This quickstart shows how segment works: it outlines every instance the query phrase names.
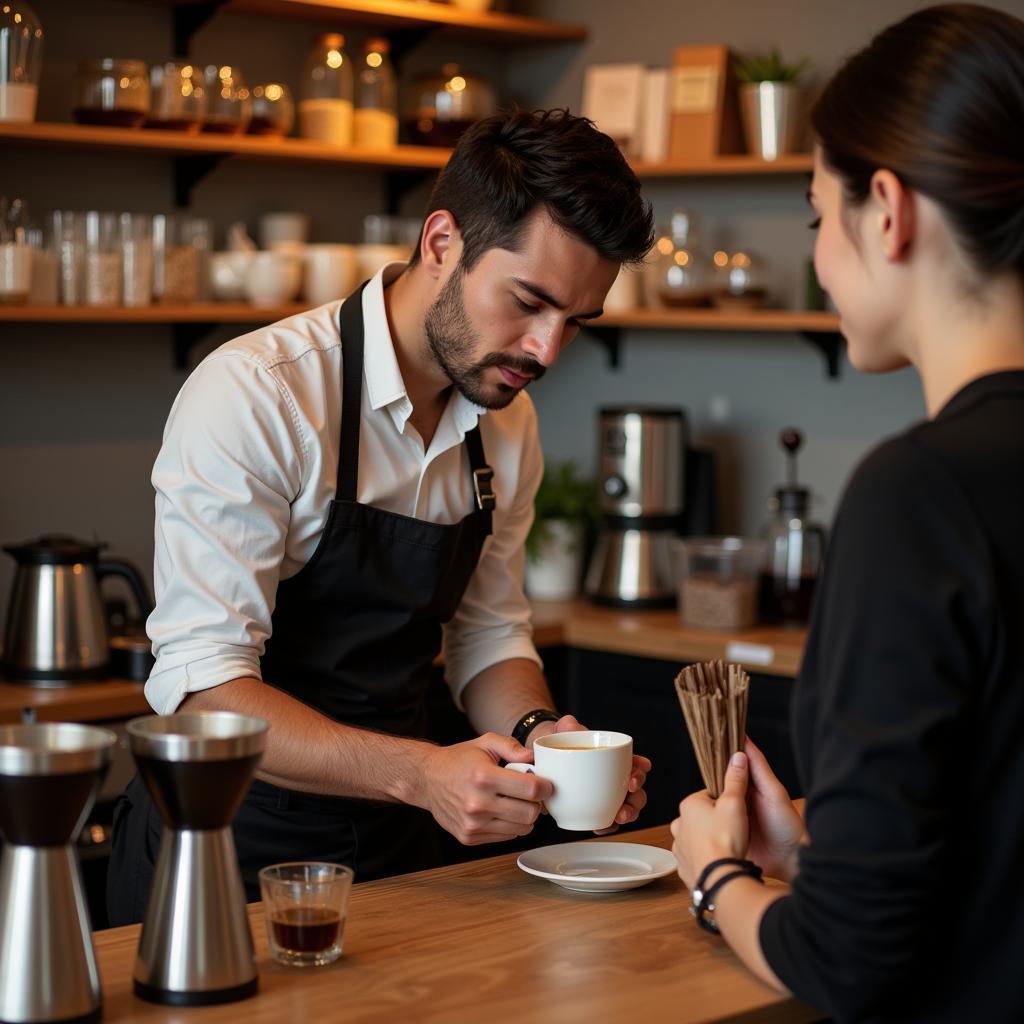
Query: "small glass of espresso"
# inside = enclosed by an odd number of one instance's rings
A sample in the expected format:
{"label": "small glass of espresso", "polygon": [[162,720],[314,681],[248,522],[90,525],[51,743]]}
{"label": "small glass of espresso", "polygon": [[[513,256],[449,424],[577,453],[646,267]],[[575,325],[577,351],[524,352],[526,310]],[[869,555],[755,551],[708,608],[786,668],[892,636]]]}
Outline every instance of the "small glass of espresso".
{"label": "small glass of espresso", "polygon": [[295,966],[317,966],[332,963],[341,957],[348,899],[354,875],[352,869],[338,864],[315,862],[294,862],[268,866],[259,872],[260,887],[265,910],[270,950],[274,959],[283,964]]}

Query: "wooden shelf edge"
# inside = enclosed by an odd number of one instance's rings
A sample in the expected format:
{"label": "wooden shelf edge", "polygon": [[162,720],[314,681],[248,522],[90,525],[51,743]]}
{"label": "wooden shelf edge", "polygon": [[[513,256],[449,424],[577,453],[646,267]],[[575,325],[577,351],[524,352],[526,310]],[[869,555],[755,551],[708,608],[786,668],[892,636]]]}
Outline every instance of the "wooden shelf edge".
{"label": "wooden shelf edge", "polygon": [[355,168],[435,171],[444,166],[452,152],[445,148],[405,145],[386,150],[344,149],[315,141],[296,138],[271,138],[245,135],[225,136],[141,128],[137,129],[95,126],[55,122],[37,122],[28,124],[0,124],[0,141],[18,142],[38,145],[103,150],[134,151],[169,156],[233,156],[246,158],[339,164]]}
{"label": "wooden shelf edge", "polygon": [[[228,0],[224,7],[226,12],[289,18],[344,19],[347,23],[377,26],[383,29],[438,28],[449,34],[492,39],[497,43],[511,41],[545,43],[583,41],[588,33],[585,25],[556,22],[529,16],[496,12],[471,12],[447,5],[418,3],[413,0]],[[172,4],[182,0],[169,0]]]}
{"label": "wooden shelf edge", "polygon": [[303,303],[293,303],[264,307],[241,303],[198,303],[180,306],[113,307],[0,305],[0,322],[45,323],[148,324],[203,323],[235,323],[250,324],[271,323],[300,313],[311,307]]}
{"label": "wooden shelf edge", "polygon": [[814,332],[839,332],[839,318],[830,312],[777,310],[769,309],[740,312],[710,308],[678,310],[646,308],[620,313],[610,313],[593,322],[592,326],[598,328],[701,330],[765,332],[807,331]]}
{"label": "wooden shelf edge", "polygon": [[634,172],[641,178],[670,178],[694,176],[743,175],[771,175],[811,173],[813,169],[813,154],[786,154],[775,161],[765,161],[750,155],[725,155],[706,161],[690,164],[631,162]]}

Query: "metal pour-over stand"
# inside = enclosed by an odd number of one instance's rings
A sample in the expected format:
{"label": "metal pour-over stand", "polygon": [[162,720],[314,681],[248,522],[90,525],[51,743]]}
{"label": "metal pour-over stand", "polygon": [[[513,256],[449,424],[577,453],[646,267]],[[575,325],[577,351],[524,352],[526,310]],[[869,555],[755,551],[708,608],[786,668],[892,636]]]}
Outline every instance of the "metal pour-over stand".
{"label": "metal pour-over stand", "polygon": [[0,1021],[10,1024],[41,1024],[59,1021],[89,1022],[101,1020],[100,983],[79,866],[73,846],[109,764],[117,736],[108,730],[76,724],[48,723],[0,727],[0,827],[5,843],[0,861]]}
{"label": "metal pour-over stand", "polygon": [[268,724],[261,719],[228,712],[211,712],[150,716],[129,722],[127,728],[135,761],[165,825],[134,969],[134,992],[142,998],[157,1003],[180,1006],[226,1003],[246,998],[256,993],[258,982],[253,942],[245,909],[245,897],[230,825],[250,784],[262,752]]}

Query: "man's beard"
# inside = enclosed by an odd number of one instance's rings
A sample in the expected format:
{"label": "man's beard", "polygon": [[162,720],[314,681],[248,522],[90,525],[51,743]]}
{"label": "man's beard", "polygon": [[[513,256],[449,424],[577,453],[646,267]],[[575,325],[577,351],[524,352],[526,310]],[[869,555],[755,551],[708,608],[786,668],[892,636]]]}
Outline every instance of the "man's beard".
{"label": "man's beard", "polygon": [[429,348],[438,365],[464,397],[482,407],[494,410],[505,408],[521,390],[501,382],[491,386],[484,382],[485,371],[491,367],[504,367],[515,373],[538,379],[544,374],[546,368],[533,359],[492,352],[477,363],[472,361],[472,354],[480,348],[479,338],[470,321],[463,302],[462,271],[456,268],[427,312],[424,323]]}

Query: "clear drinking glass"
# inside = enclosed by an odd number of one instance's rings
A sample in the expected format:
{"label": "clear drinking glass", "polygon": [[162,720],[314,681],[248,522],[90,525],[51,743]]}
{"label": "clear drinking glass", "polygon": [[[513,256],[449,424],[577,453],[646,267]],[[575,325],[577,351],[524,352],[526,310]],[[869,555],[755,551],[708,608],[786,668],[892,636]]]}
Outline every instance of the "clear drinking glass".
{"label": "clear drinking glass", "polygon": [[58,272],[59,302],[63,305],[76,305],[84,303],[84,277],[83,272],[85,249],[85,215],[75,211],[59,210],[52,213],[52,229],[54,245],[58,259]]}
{"label": "clear drinking glass", "polygon": [[121,300],[121,259],[117,214],[95,211],[88,211],[85,216],[84,302],[89,306],[117,306]]}
{"label": "clear drinking glass", "polygon": [[269,866],[259,871],[259,878],[271,953],[279,963],[297,966],[318,966],[334,962],[341,956],[348,899],[355,872],[343,865],[319,862],[293,862]]}
{"label": "clear drinking glass", "polygon": [[149,305],[153,298],[153,248],[152,217],[147,214],[122,213],[119,218],[123,289],[122,303],[128,307],[140,307]]}

